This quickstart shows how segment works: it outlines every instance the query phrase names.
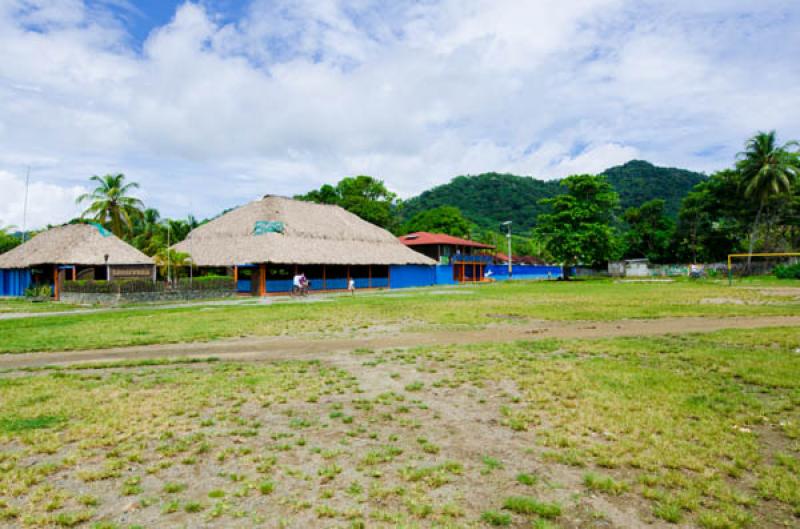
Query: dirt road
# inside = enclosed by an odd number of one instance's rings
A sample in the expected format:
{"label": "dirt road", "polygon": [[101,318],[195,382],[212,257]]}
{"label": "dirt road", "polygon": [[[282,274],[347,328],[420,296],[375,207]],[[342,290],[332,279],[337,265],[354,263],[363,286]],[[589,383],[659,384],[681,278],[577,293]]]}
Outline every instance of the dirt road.
{"label": "dirt road", "polygon": [[199,358],[213,356],[228,360],[266,361],[271,360],[324,358],[326,354],[353,350],[358,348],[381,349],[442,344],[458,344],[531,340],[550,338],[592,338],[638,336],[651,336],[680,333],[709,332],[732,328],[736,329],[784,326],[796,326],[800,330],[800,316],[785,317],[667,318],[646,320],[588,321],[543,321],[522,325],[499,325],[480,330],[419,332],[395,332],[390,334],[355,337],[315,338],[290,336],[241,338],[198,343],[168,344],[93,350],[0,355],[0,369],[12,369],[41,366],[172,357],[177,358]]}

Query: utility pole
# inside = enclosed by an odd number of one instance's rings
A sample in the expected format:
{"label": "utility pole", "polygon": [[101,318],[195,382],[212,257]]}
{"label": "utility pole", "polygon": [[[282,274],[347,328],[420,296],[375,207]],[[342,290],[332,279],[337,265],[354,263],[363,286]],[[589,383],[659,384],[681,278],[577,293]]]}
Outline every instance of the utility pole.
{"label": "utility pole", "polygon": [[512,263],[512,248],[511,229],[512,221],[510,220],[502,223],[502,225],[507,226],[507,230],[508,260],[507,264],[508,268],[508,276],[510,280],[513,274]]}
{"label": "utility pole", "polygon": [[22,238],[23,244],[26,240],[26,233],[27,229],[26,225],[27,219],[28,192],[29,188],[30,165],[27,168],[25,188],[23,215]]}
{"label": "utility pole", "polygon": [[167,238],[168,238],[166,251],[167,259],[167,277],[168,285],[172,285],[171,281],[170,256],[170,226],[168,220],[167,225]]}

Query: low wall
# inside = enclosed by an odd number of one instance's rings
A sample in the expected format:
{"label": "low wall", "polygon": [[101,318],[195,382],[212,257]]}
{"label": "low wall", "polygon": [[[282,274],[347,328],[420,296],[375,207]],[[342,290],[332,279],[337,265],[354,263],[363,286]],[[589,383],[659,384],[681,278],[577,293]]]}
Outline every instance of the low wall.
{"label": "low wall", "polygon": [[[558,266],[536,265],[512,265],[512,279],[524,280],[525,279],[559,279],[562,275],[562,269]],[[490,265],[485,268],[489,278],[500,281],[509,279],[507,265]]]}
{"label": "low wall", "polygon": [[88,304],[113,305],[124,303],[179,301],[231,297],[235,295],[235,291],[227,290],[171,290],[159,292],[109,293],[93,293],[61,292],[60,301],[72,304]]}

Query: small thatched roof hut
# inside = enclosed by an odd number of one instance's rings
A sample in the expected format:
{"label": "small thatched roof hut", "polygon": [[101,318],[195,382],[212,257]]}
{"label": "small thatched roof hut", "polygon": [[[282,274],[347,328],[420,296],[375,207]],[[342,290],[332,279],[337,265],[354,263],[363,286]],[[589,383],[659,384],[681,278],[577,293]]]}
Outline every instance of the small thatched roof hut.
{"label": "small thatched roof hut", "polygon": [[153,265],[152,259],[132,246],[121,240],[100,226],[89,224],[69,224],[50,229],[35,236],[25,243],[0,256],[0,269],[21,269],[44,265],[117,266],[138,266]]}
{"label": "small thatched roof hut", "polygon": [[208,223],[193,230],[187,239],[173,247],[178,251],[190,254],[196,266],[205,267],[233,266],[248,263],[270,263],[308,265],[432,265],[436,262],[408,248],[389,232],[362,219],[338,206],[325,205],[268,195],[263,198],[235,209]]}

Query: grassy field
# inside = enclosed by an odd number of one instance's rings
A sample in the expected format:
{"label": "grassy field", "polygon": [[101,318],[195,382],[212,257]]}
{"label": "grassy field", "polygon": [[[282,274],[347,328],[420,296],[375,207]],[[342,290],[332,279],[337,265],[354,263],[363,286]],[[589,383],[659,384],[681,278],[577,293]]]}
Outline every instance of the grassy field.
{"label": "grassy field", "polygon": [[12,313],[33,313],[50,312],[74,310],[80,308],[79,306],[49,301],[39,302],[32,302],[24,298],[2,298],[0,301],[0,315]]}
{"label": "grassy field", "polygon": [[769,280],[749,281],[730,288],[723,282],[682,280],[672,283],[617,283],[610,281],[564,282],[517,282],[446,288],[435,288],[363,294],[352,298],[345,296],[321,299],[317,302],[296,302],[285,300],[270,305],[214,306],[169,309],[153,308],[120,309],[107,312],[63,315],[0,321],[0,353],[100,348],[130,345],[203,341],[227,337],[283,335],[356,335],[388,329],[392,331],[417,331],[435,328],[478,328],[490,325],[513,325],[532,320],[617,320],[623,318],[649,318],[691,316],[718,316],[795,315],[800,309],[800,289],[788,292],[784,285]]}
{"label": "grassy field", "polygon": [[255,363],[197,362],[188,363],[146,362],[4,374],[0,379],[0,525],[19,527],[88,527],[99,528],[168,527],[488,527],[550,528],[665,527],[673,524],[710,529],[797,527],[800,517],[800,334],[796,329],[780,328],[665,337],[591,340],[545,340],[508,344],[343,353],[312,362]]}

